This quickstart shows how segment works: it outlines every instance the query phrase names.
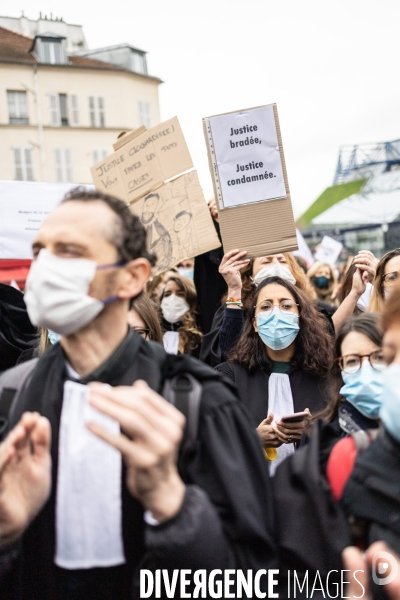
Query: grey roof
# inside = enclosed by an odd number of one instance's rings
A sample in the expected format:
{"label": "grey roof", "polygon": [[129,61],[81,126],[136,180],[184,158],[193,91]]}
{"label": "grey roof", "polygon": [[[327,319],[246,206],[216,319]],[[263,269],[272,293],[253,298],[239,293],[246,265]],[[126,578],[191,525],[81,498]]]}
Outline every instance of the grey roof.
{"label": "grey roof", "polygon": [[148,52],[146,51],[138,48],[131,45],[127,43],[121,43],[119,44],[113,45],[94,49],[90,49],[82,50],[75,52],[74,54],[80,55],[84,55],[86,56],[91,54],[95,54],[99,52],[103,52],[111,50],[113,50],[121,48],[128,48],[135,51],[146,54]]}
{"label": "grey roof", "polygon": [[62,35],[53,32],[47,31],[49,32],[40,33],[36,34],[35,38],[40,37],[50,38],[57,39],[66,39],[66,37]]}
{"label": "grey roof", "polygon": [[400,214],[400,169],[375,176],[368,180],[361,191],[339,202],[322,213],[312,220],[312,225],[358,225],[382,223],[389,223],[399,218]]}

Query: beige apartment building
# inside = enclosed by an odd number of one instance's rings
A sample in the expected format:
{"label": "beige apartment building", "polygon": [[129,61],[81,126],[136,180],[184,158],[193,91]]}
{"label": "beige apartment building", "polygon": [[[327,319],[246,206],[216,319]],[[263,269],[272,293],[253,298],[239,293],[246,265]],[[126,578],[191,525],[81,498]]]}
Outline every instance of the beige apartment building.
{"label": "beige apartment building", "polygon": [[147,75],[146,52],[125,44],[94,50],[88,50],[81,26],[65,24],[61,19],[40,18],[33,22],[23,16],[19,19],[0,17],[0,180],[10,180],[91,183],[90,167],[112,151],[112,145],[121,131],[134,129],[143,124],[150,128],[160,121],[158,89],[161,82],[159,78]]}

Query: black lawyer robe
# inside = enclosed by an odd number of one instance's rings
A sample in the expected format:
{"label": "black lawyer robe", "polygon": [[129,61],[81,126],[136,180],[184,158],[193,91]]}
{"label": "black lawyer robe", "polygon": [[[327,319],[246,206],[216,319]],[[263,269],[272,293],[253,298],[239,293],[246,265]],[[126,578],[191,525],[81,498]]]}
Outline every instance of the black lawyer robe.
{"label": "black lawyer robe", "polygon": [[[267,417],[269,412],[268,403],[268,391],[270,372],[260,369],[251,373],[240,364],[228,361],[217,366],[216,369],[236,384],[241,401],[255,428]],[[308,407],[312,415],[324,407],[327,401],[325,385],[326,387],[326,379],[312,374],[292,365],[288,373],[293,398],[294,412],[301,412]]]}
{"label": "black lawyer robe", "polygon": [[[183,477],[187,484],[196,486],[205,492],[209,517],[193,534],[193,528],[183,525],[179,528],[179,516],[158,528],[145,528],[142,507],[128,492],[123,474],[122,504],[123,518],[123,538],[127,564],[121,567],[67,572],[56,567],[53,562],[55,547],[55,497],[57,473],[59,430],[64,383],[67,378],[64,355],[59,343],[48,349],[40,359],[29,384],[12,415],[12,425],[17,422],[21,414],[27,410],[36,410],[50,420],[52,431],[52,471],[53,483],[51,497],[22,538],[21,570],[22,600],[57,600],[72,597],[77,600],[124,599],[131,598],[133,573],[143,559],[159,568],[187,568],[189,556],[191,569],[202,568],[221,568],[262,569],[274,565],[276,556],[272,532],[273,526],[272,503],[266,463],[257,437],[237,399],[235,389],[213,370],[191,357],[166,355],[161,369],[147,341],[131,331],[109,359],[80,383],[99,381],[113,385],[130,385],[137,379],[144,379],[153,390],[161,391],[164,377],[170,377],[179,372],[191,373],[202,383],[203,389],[199,422],[199,432],[196,452],[186,465]],[[72,596],[67,596],[74,587],[82,591]]]}

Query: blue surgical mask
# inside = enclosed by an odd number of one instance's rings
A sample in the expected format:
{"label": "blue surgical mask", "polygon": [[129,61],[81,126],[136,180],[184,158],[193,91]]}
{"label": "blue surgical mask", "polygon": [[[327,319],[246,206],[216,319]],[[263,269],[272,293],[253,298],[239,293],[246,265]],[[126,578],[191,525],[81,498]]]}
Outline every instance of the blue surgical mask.
{"label": "blue surgical mask", "polygon": [[400,443],[400,365],[396,364],[393,364],[385,370],[385,375],[383,387],[383,397],[380,415],[381,420],[384,426],[393,437]]}
{"label": "blue surgical mask", "polygon": [[61,335],[57,333],[52,331],[53,330],[48,330],[48,338],[51,344],[53,345],[60,341],[61,337]]}
{"label": "blue surgical mask", "polygon": [[288,314],[281,311],[278,307],[275,307],[267,313],[259,313],[256,318],[258,333],[265,345],[275,351],[287,348],[295,339],[300,328],[298,324],[299,315],[295,314]]}
{"label": "blue surgical mask", "polygon": [[194,268],[190,268],[178,267],[179,273],[182,276],[189,278],[193,280],[194,278]]}
{"label": "blue surgical mask", "polygon": [[[358,411],[366,417],[372,419],[378,419],[382,402],[383,394],[383,371],[378,371],[372,368],[368,360],[364,360],[360,369],[354,373],[346,373],[342,371],[342,378],[345,384],[340,390],[340,394],[346,398]],[[385,379],[387,372],[385,368]]]}
{"label": "blue surgical mask", "polygon": [[325,276],[316,276],[315,278],[314,276],[314,281],[317,288],[327,288],[331,280]]}

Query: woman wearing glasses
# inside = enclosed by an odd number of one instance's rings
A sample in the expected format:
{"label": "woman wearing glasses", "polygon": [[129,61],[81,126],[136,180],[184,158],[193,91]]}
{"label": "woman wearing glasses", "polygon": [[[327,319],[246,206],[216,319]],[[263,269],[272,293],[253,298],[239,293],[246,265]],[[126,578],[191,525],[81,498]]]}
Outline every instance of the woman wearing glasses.
{"label": "woman wearing glasses", "polygon": [[162,343],[162,332],[160,324],[160,320],[157,312],[147,294],[143,293],[138,297],[133,299],[131,303],[131,307],[128,313],[128,324],[140,334],[143,338]]}
{"label": "woman wearing glasses", "polygon": [[336,340],[335,349],[335,361],[332,371],[330,389],[330,403],[326,410],[315,418],[322,418],[331,423],[336,423],[341,436],[351,434],[357,431],[377,428],[379,424],[379,413],[382,400],[383,374],[386,364],[382,350],[382,333],[379,327],[378,314],[368,313],[349,318],[344,324]]}
{"label": "woman wearing glasses", "polygon": [[400,284],[400,248],[397,248],[385,254],[380,260],[377,266],[375,278],[373,282],[373,289],[368,309],[369,312],[382,312],[384,302],[388,297],[396,285]]}
{"label": "woman wearing glasses", "polygon": [[[274,457],[275,452],[268,452],[272,448],[277,448],[277,457],[273,464],[275,466],[294,451],[312,414],[322,408],[326,402],[326,383],[332,360],[332,341],[328,331],[326,319],[318,313],[313,303],[306,294],[287,280],[274,276],[262,281],[256,291],[252,305],[248,312],[240,339],[229,360],[216,368],[236,383],[242,400],[270,458]],[[305,411],[311,414],[300,421],[286,424],[280,420],[284,416]]]}

